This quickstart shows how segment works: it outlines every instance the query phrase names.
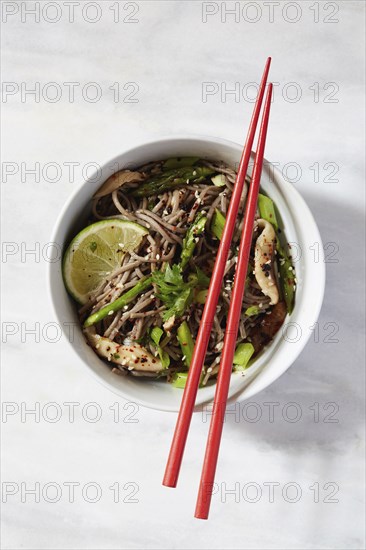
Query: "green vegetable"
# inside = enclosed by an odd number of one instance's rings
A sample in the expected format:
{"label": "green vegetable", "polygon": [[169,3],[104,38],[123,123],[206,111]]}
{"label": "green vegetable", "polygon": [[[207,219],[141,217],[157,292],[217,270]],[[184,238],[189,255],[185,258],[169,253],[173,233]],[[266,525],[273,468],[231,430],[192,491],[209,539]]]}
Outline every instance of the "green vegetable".
{"label": "green vegetable", "polygon": [[206,289],[202,290],[201,290],[195,294],[195,296],[194,301],[201,304],[205,304],[207,297],[208,290]]}
{"label": "green vegetable", "polygon": [[241,370],[245,370],[251,357],[255,351],[253,345],[250,343],[243,343],[238,345],[235,351],[233,362],[236,368],[235,369],[236,371]]}
{"label": "green vegetable", "polygon": [[188,282],[193,285],[191,286],[202,288],[208,288],[210,282],[210,278],[197,266],[196,267],[196,273],[192,273],[192,271],[188,276]]}
{"label": "green vegetable", "polygon": [[214,235],[220,240],[222,236],[226,220],[225,216],[222,214],[220,210],[217,209],[216,208],[212,218],[211,226],[211,230]]}
{"label": "green vegetable", "polygon": [[280,243],[278,237],[276,246],[277,254],[281,288],[286,305],[288,313],[291,314],[293,310],[294,305],[295,289],[295,273],[293,269],[292,263],[286,252],[282,247]]}
{"label": "green vegetable", "polygon": [[275,207],[273,202],[270,198],[262,194],[258,194],[258,206],[260,217],[272,224],[277,231],[278,225],[275,211]]}
{"label": "green vegetable", "polygon": [[199,159],[199,157],[180,157],[178,158],[171,158],[166,160],[163,165],[163,170],[169,170],[184,167],[188,167],[194,165]]}
{"label": "green vegetable", "polygon": [[193,254],[196,243],[196,239],[203,233],[207,219],[208,218],[199,213],[194,221],[187,231],[183,241],[180,266],[182,270],[185,268]]}
{"label": "green vegetable", "polygon": [[156,295],[168,309],[163,313],[163,320],[165,321],[174,315],[178,317],[182,316],[184,312],[191,302],[193,297],[193,288],[194,284],[192,282],[186,283],[183,279],[182,273],[179,265],[175,264],[171,267],[168,264],[164,272],[160,271],[155,271],[152,275],[153,281],[159,289]]}
{"label": "green vegetable", "polygon": [[193,353],[194,347],[194,342],[188,325],[185,320],[179,327],[177,331],[177,338],[179,342],[183,355],[185,358],[185,365],[189,368],[191,361]]}
{"label": "green vegetable", "polygon": [[[172,381],[172,385],[177,388],[183,389],[185,388],[188,376],[188,372],[179,372],[174,374]],[[203,387],[203,386],[202,382],[205,376],[205,368],[204,368],[201,375],[200,379],[200,383],[199,387]]]}
{"label": "green vegetable", "polygon": [[164,332],[160,327],[155,327],[151,330],[150,335],[150,336],[153,342],[157,345],[159,345],[159,343]]}
{"label": "green vegetable", "polygon": [[208,176],[214,173],[213,169],[204,166],[190,167],[184,167],[165,171],[161,174],[152,176],[141,185],[131,192],[131,196],[141,197],[145,197],[159,194],[167,190],[186,185],[188,183],[200,183]]}
{"label": "green vegetable", "polygon": [[157,201],[153,198],[154,199],[149,198],[148,202],[147,209],[151,211],[154,209],[156,202]]}
{"label": "green vegetable", "polygon": [[170,364],[170,358],[167,352],[165,352],[163,348],[160,346],[160,342],[162,335],[163,337],[164,332],[161,328],[157,327],[155,327],[151,330],[150,335],[150,337],[153,342],[155,345],[161,362],[164,369],[168,368]]}
{"label": "green vegetable", "polygon": [[226,184],[226,179],[224,175],[222,174],[218,174],[215,176],[211,177],[211,180],[214,185],[219,187],[227,185]]}
{"label": "green vegetable", "polygon": [[257,306],[251,306],[246,309],[245,314],[247,316],[252,316],[257,315],[263,311],[262,309]]}
{"label": "green vegetable", "polygon": [[[281,286],[283,297],[284,297],[288,313],[290,314],[293,309],[295,292],[294,288],[295,284],[295,274],[293,268],[292,263],[285,250],[281,245],[278,236],[277,239],[276,246]],[[278,232],[278,224],[275,211],[275,206],[272,200],[265,195],[259,194],[258,197],[258,207],[261,218],[262,218],[271,223]]]}
{"label": "green vegetable", "polygon": [[84,327],[88,327],[95,324],[99,322],[103,319],[110,314],[112,314],[121,309],[132,301],[140,294],[152,285],[152,277],[147,277],[140,279],[136,285],[125,293],[112,303],[105,306],[98,311],[94,313],[87,318],[84,323]]}
{"label": "green vegetable", "polygon": [[165,271],[155,271],[152,275],[153,281],[157,287],[157,291],[156,295],[168,309],[163,313],[163,320],[166,321],[174,315],[178,318],[182,316],[193,300],[194,293],[197,288],[207,288],[211,280],[196,266],[196,273],[190,273],[188,276],[188,282],[184,281],[180,263],[172,266],[167,265]]}
{"label": "green vegetable", "polygon": [[172,385],[177,388],[184,389],[185,387],[188,375],[188,372],[177,372],[179,373],[175,373],[175,374],[172,381]]}

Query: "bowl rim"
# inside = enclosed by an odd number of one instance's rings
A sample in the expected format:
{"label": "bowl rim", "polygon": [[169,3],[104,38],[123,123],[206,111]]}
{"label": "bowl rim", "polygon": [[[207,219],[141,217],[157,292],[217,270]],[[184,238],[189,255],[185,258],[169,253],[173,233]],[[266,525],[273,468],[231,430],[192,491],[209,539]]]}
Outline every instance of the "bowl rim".
{"label": "bowl rim", "polygon": [[[104,162],[86,179],[76,187],[66,200],[54,224],[51,236],[51,242],[55,242],[67,210],[83,187],[93,180],[98,170],[117,164],[121,156],[127,156],[139,149],[177,141],[189,142],[196,141],[207,144],[222,145],[234,149],[242,149],[242,145],[234,141],[219,137],[200,134],[174,134],[167,136],[157,137],[148,141],[137,142],[129,148],[123,150],[111,159]],[[268,166],[272,168],[274,175],[281,183],[307,216],[307,220],[312,226],[312,231],[319,242],[319,262],[323,267],[318,274],[316,301],[312,305],[312,324],[317,321],[322,305],[325,288],[325,268],[322,241],[317,224],[307,204],[301,195],[293,185],[285,179],[278,169],[270,161],[264,159]],[[307,334],[296,346],[292,346],[292,353],[288,353],[285,363],[282,367],[275,370],[266,369],[266,377],[261,376],[263,369],[252,379],[248,385],[229,396],[228,403],[238,401],[246,400],[255,395],[270,385],[290,367],[303,350],[311,335],[310,329]],[[131,396],[128,391],[117,387],[95,372],[79,354],[70,340],[66,338],[74,353],[78,359],[77,364],[83,364],[83,368],[101,384],[120,397],[131,402]],[[54,262],[49,262],[47,269],[47,285],[49,298],[51,302],[53,312],[63,331],[62,320],[58,310],[53,292],[52,283],[55,267]],[[162,404],[158,406],[142,398],[137,403],[144,407],[167,412],[178,412],[180,408]],[[213,396],[196,405],[195,411],[201,410],[213,400]]]}

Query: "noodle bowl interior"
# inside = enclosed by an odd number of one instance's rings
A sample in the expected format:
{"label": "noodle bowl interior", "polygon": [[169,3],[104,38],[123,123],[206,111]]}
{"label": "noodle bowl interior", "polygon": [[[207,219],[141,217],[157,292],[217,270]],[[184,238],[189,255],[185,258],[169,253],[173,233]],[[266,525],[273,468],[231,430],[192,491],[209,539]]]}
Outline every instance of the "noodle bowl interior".
{"label": "noodle bowl interior", "polygon": [[[108,179],[94,197],[90,224],[103,220],[122,220],[136,224],[144,230],[136,248],[124,250],[119,242],[114,243],[121,259],[120,264],[111,272],[105,271],[97,287],[91,290],[78,311],[86,339],[98,355],[105,360],[116,374],[162,379],[180,388],[184,387],[212,272],[237,172],[222,162],[184,157],[149,163],[133,171],[122,170]],[[233,371],[243,371],[250,366],[261,351],[268,346],[293,308],[296,289],[296,278],[286,240],[284,228],[280,226],[273,201],[261,192],[254,227],[241,316],[238,331]],[[244,216],[245,203],[250,180],[247,179],[244,188],[219,300],[209,341],[201,385],[205,385],[216,378],[219,368]]]}

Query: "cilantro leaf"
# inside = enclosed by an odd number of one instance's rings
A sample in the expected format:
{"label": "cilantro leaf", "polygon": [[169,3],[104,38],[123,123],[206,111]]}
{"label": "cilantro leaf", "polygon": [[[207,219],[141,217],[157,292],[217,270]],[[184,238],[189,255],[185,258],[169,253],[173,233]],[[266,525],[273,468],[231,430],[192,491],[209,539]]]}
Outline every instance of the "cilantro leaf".
{"label": "cilantro leaf", "polygon": [[193,285],[191,282],[187,283],[184,280],[179,265],[174,264],[172,267],[168,266],[164,272],[156,271],[152,274],[153,281],[158,288],[157,296],[167,308],[163,315],[164,322],[174,315],[177,317],[181,317],[186,309],[191,303],[193,295]]}

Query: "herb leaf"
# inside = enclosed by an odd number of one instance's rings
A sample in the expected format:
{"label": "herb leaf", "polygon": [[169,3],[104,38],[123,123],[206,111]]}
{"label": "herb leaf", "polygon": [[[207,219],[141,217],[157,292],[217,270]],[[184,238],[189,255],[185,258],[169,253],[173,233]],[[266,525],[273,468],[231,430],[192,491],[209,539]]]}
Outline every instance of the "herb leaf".
{"label": "herb leaf", "polygon": [[191,303],[193,295],[193,287],[192,283],[186,283],[183,278],[179,265],[175,264],[171,267],[168,265],[165,271],[166,272],[156,271],[152,274],[153,281],[158,288],[157,296],[167,308],[163,315],[163,320],[166,321],[174,315],[177,317],[181,317],[186,309]]}
{"label": "herb leaf", "polygon": [[169,367],[170,363],[170,358],[166,351],[160,346],[160,341],[164,333],[164,331],[159,327],[155,327],[151,330],[150,335],[150,337],[153,342],[155,345],[160,359],[163,367],[165,369]]}

